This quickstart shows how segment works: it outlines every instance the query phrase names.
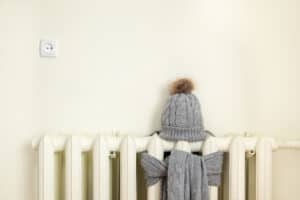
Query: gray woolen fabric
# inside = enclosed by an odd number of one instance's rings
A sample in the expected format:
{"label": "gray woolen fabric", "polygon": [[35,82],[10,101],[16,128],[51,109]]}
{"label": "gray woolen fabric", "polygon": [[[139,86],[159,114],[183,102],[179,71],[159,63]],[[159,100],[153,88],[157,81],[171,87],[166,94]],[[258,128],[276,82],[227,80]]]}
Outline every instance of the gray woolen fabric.
{"label": "gray woolen fabric", "polygon": [[161,123],[162,129],[160,135],[161,138],[168,140],[174,141],[183,140],[191,142],[196,141],[200,141],[205,139],[207,134],[204,130],[203,122],[200,105],[199,101],[197,97],[191,93],[178,93],[170,96],[163,110],[161,117]]}
{"label": "gray woolen fabric", "polygon": [[165,161],[160,161],[146,153],[142,154],[141,164],[144,170],[144,173],[147,186],[153,185],[160,180],[162,180],[161,200],[208,200],[208,185],[219,185],[221,181],[222,164],[223,160],[223,152],[218,152],[203,156],[198,156],[182,151],[174,150],[169,157],[166,158]]}

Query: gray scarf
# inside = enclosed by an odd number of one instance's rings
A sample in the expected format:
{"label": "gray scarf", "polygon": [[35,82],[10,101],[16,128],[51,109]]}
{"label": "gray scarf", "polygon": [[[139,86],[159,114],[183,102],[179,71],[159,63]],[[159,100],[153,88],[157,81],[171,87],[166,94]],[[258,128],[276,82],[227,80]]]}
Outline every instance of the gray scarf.
{"label": "gray scarf", "polygon": [[203,156],[194,155],[183,151],[174,150],[165,160],[164,162],[159,160],[152,156],[146,153],[142,154],[141,164],[144,170],[144,173],[147,186],[153,185],[160,180],[162,180],[161,200],[208,200],[208,185],[219,185],[221,177],[223,154],[221,151]]}

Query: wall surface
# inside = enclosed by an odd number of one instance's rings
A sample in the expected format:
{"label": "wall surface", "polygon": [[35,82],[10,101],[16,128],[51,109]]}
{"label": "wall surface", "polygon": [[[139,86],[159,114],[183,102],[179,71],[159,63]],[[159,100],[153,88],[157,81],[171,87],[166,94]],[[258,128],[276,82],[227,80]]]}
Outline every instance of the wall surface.
{"label": "wall surface", "polygon": [[[35,182],[36,158],[30,147],[31,137],[46,133],[86,131],[117,130],[127,134],[146,135],[159,128],[159,123],[161,108],[167,97],[167,83],[179,76],[188,76],[194,79],[197,85],[196,93],[201,101],[206,128],[219,135],[248,132],[258,135],[267,135],[282,138],[299,138],[300,128],[300,87],[299,72],[300,58],[298,54],[300,50],[300,3],[296,0],[214,0],[151,0],[117,0],[113,1],[93,0],[0,0],[0,133],[1,137],[0,156],[0,199],[29,200],[36,199]],[[274,200],[281,200],[288,197],[296,200],[300,194],[298,181],[300,174],[294,176],[295,167],[300,165],[300,153],[281,151],[275,154],[274,175]],[[40,58],[37,50],[41,38],[58,39],[60,47],[60,56],[54,59]],[[289,162],[288,167],[282,160]]]}

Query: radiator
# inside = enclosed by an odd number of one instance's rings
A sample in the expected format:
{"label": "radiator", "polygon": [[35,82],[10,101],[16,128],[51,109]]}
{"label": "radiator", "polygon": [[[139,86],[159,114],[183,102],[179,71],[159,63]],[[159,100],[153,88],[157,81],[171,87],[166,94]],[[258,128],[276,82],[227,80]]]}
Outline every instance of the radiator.
{"label": "radiator", "polygon": [[[138,152],[146,151],[157,158],[162,160],[165,152],[171,151],[177,145],[173,142],[169,142],[161,139],[156,135],[148,137],[112,136],[98,136],[94,137],[88,136],[49,136],[51,135],[40,138],[35,138],[32,142],[33,149],[38,150],[38,200],[55,200],[54,191],[55,185],[54,176],[54,152],[65,151],[65,200],[81,200],[82,196],[82,164],[81,166],[82,152],[92,151],[93,159],[93,200],[109,200],[111,196],[110,193],[111,189],[110,178],[111,169],[109,164],[111,152],[120,152],[120,200],[137,200],[137,184],[136,177],[137,175],[136,156]],[[235,136],[237,137],[210,137],[206,141],[187,144],[193,152],[202,152],[202,154],[208,154],[217,151],[228,152],[229,156],[227,181],[228,187],[228,200],[246,200],[245,162],[247,154],[256,154],[255,171],[255,200],[272,200],[272,151],[278,148],[300,148],[300,141],[294,141],[278,142],[271,138],[260,138]],[[160,182],[148,188],[147,195],[147,200],[160,200]],[[218,200],[218,188],[210,186],[210,200]]]}

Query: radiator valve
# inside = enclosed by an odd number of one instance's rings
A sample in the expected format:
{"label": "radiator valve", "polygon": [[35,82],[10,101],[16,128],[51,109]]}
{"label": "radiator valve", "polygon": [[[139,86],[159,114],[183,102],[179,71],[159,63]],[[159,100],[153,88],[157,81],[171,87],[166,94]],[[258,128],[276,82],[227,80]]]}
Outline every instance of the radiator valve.
{"label": "radiator valve", "polygon": [[118,158],[117,157],[117,153],[115,151],[111,151],[113,152],[110,152],[109,158],[112,159]]}

